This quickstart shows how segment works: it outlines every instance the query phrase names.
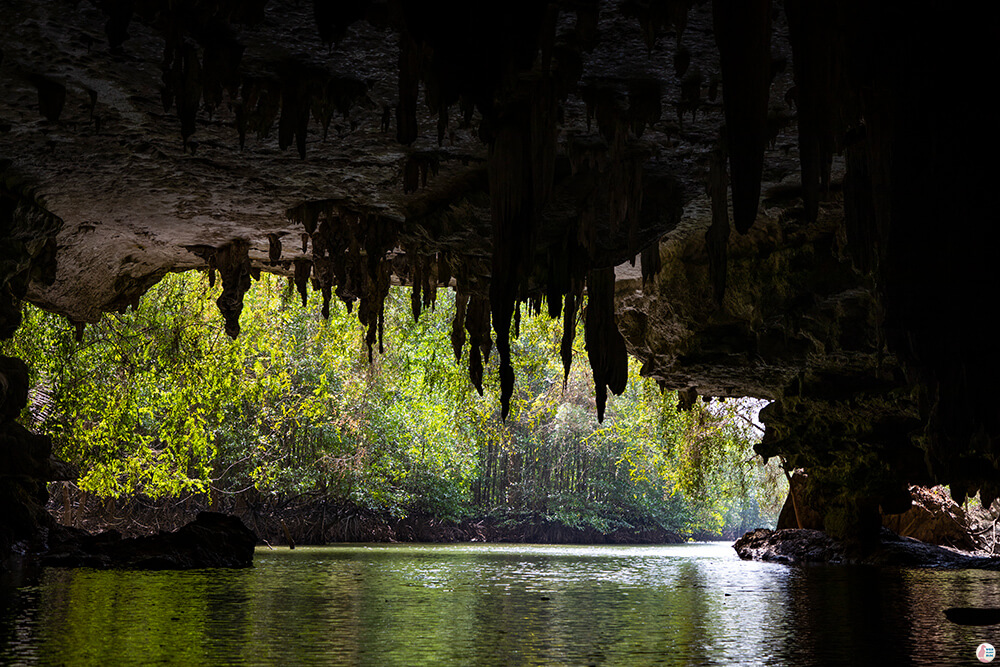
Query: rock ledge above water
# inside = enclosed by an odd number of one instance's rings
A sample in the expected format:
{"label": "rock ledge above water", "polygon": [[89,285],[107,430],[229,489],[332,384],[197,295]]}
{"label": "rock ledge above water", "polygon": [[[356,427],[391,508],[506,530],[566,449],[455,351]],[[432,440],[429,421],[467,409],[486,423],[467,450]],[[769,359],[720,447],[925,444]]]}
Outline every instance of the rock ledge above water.
{"label": "rock ledge above water", "polygon": [[62,567],[81,567],[135,569],[188,569],[218,567],[236,568],[252,566],[253,556],[257,538],[237,517],[211,512],[201,512],[194,521],[173,532],[163,532],[153,536],[125,539],[115,530],[93,535],[63,526],[50,534],[50,548],[40,561],[44,565]]}
{"label": "rock ledge above water", "polygon": [[772,530],[761,528],[747,533],[733,545],[741,559],[797,565],[802,564],[863,564],[887,566],[960,568],[1000,570],[1000,558],[983,557],[921,542],[912,538],[902,537],[884,529],[879,543],[875,548],[864,553],[830,537],[821,531],[808,529],[792,529]]}

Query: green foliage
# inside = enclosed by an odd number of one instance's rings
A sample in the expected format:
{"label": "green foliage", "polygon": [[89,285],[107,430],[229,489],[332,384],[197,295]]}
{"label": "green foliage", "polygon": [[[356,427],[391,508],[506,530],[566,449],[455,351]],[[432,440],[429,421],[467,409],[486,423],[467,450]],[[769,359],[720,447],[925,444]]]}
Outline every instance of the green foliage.
{"label": "green foliage", "polygon": [[362,327],[339,301],[331,304],[329,321],[320,317],[319,295],[312,294],[305,310],[285,280],[265,274],[246,296],[239,340],[228,339],[204,275],[191,273],[166,276],[134,312],[111,315],[86,329],[81,343],[61,318],[30,308],[16,338],[5,344],[6,353],[27,359],[33,373],[32,416],[36,427],[53,435],[58,454],[81,468],[80,486],[103,497],[139,493],[155,497],[191,493],[320,493],[398,515],[417,510],[452,519],[475,513],[532,514],[605,531],[621,527],[654,525],[689,533],[751,528],[775,520],[779,474],[752,461],[751,402],[698,403],[690,412],[677,412],[675,394],[662,392],[631,363],[628,390],[609,401],[604,424],[596,423],[592,382],[579,335],[572,372],[564,379],[558,352],[562,330],[558,322],[525,314],[512,348],[517,380],[508,420],[500,422],[496,354],[487,363],[483,397],[472,388],[464,363],[456,364],[449,340],[454,293],[441,289],[436,309],[413,321],[408,290],[393,289],[386,303],[385,352],[369,364]]}

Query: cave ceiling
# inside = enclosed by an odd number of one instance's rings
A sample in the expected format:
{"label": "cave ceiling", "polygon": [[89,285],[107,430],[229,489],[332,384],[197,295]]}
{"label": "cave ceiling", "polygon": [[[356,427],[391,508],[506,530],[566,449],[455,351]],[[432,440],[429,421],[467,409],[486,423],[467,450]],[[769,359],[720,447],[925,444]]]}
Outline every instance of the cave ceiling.
{"label": "cave ceiling", "polygon": [[1000,455],[996,349],[988,306],[996,301],[996,121],[981,92],[996,71],[994,10],[959,12],[945,2],[606,0],[540,2],[225,0],[4,0],[0,10],[0,237],[4,236],[0,329],[11,334],[23,299],[82,323],[133,305],[168,271],[200,269],[220,278],[227,332],[236,336],[243,295],[260,270],[288,275],[299,285],[354,304],[376,347],[384,295],[393,282],[414,285],[414,313],[433,302],[434,287],[449,285],[459,293],[454,345],[469,341],[471,381],[481,383],[484,356],[498,352],[504,396],[513,389],[509,342],[523,304],[573,321],[586,286],[590,304],[582,318],[601,411],[607,391],[622,391],[626,349],[644,361],[644,372],[685,396],[755,395],[776,400],[762,452],[804,465],[838,465],[832,450],[881,461],[896,472],[871,478],[883,490],[910,481],[952,481],[960,495],[982,489],[996,496]]}
{"label": "cave ceiling", "polygon": [[[584,242],[597,265],[609,266],[630,258],[676,224],[683,204],[703,193],[706,162],[721,123],[721,97],[710,11],[691,11],[682,45],[692,62],[683,75],[698,85],[686,94],[673,64],[678,46],[674,30],[665,31],[649,49],[638,18],[600,8],[598,3],[568,4],[552,16],[531,16],[520,37],[529,53],[539,48],[537,32],[549,32],[548,72],[530,57],[519,63],[508,32],[488,23],[500,20],[501,10],[461,11],[462,3],[431,3],[439,15],[418,21],[396,4],[364,3],[320,28],[320,12],[309,2],[90,3],[86,2],[5,2],[5,26],[0,146],[9,172],[28,184],[64,224],[59,234],[61,263],[54,285],[32,290],[30,299],[85,323],[140,296],[152,277],[169,270],[207,267],[199,246],[218,248],[238,238],[246,241],[253,266],[268,269],[271,234],[281,241],[281,260],[312,259],[311,245],[302,252],[303,215],[322,216],[325,210],[385,218],[397,237],[387,243],[393,253],[450,253],[490,259],[492,253],[487,134],[529,120],[531,97],[545,97],[552,118],[539,121],[554,136],[534,139],[552,181],[534,251],[540,256],[570,236],[566,230],[585,214],[597,219]],[[411,109],[401,109],[400,22],[421,35]],[[503,87],[515,88],[508,103],[475,98],[504,95]],[[637,223],[642,195],[650,200]]]}

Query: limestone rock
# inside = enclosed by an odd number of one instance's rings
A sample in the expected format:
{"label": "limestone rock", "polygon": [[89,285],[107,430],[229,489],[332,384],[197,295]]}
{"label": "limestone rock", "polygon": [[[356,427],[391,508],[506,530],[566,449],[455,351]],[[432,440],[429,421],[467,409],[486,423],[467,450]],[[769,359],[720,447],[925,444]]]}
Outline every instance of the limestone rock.
{"label": "limestone rock", "polygon": [[0,553],[9,553],[18,543],[20,551],[28,548],[27,542],[35,536],[39,526],[50,526],[53,522],[44,509],[48,496],[45,484],[51,472],[50,464],[51,442],[50,437],[32,433],[14,421],[27,403],[28,373],[24,362],[0,355],[0,517]]}
{"label": "limestone rock", "polygon": [[1000,558],[978,557],[921,542],[908,537],[900,537],[884,529],[879,541],[864,551],[860,551],[819,531],[807,529],[786,529],[773,531],[761,528],[746,534],[734,543],[734,548],[742,559],[797,565],[816,563],[839,564],[862,564],[884,566],[925,567],[940,567],[1000,570]]}
{"label": "limestone rock", "polygon": [[212,512],[200,512],[194,521],[171,533],[161,533],[153,536],[124,539],[114,530],[93,536],[65,526],[59,526],[50,530],[50,546],[41,558],[41,564],[58,567],[84,567],[130,569],[187,569],[217,567],[239,568],[251,566],[257,538],[239,518]]}
{"label": "limestone rock", "polygon": [[967,551],[975,550],[976,545],[970,534],[970,526],[964,510],[941,487],[927,488],[913,486],[910,490],[913,499],[911,508],[902,514],[884,515],[882,524],[899,535],[911,537],[926,543],[947,546]]}
{"label": "limestone rock", "polygon": [[[940,487],[928,488],[912,485],[905,494],[905,501],[897,508],[881,507],[881,522],[884,527],[901,536],[913,538],[926,543],[946,546],[967,551],[974,551],[977,546],[970,532],[970,525],[963,509]],[[778,530],[796,528],[823,530],[825,516],[827,512],[826,499],[812,492],[808,484],[808,476],[799,471],[791,476],[789,494],[781,510],[776,526]]]}

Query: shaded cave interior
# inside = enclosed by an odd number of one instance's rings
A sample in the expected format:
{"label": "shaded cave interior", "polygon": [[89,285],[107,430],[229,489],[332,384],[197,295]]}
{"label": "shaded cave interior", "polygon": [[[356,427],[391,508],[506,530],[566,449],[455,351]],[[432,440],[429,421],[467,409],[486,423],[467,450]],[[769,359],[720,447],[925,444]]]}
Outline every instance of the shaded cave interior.
{"label": "shaded cave interior", "polygon": [[[824,527],[833,535],[871,541],[877,533],[879,510],[897,514],[910,506],[909,484],[949,484],[958,501],[977,493],[986,507],[1000,494],[1000,418],[991,310],[996,291],[995,121],[980,89],[996,63],[993,9],[958,12],[943,2],[655,0],[468,3],[457,0],[284,3],[275,1],[69,2],[57,13],[45,2],[18,0],[2,11],[11,29],[0,50],[0,77],[8,83],[0,105],[0,337],[14,334],[24,300],[64,314],[78,325],[135,304],[168,271],[198,268],[219,276],[227,334],[237,336],[244,295],[260,270],[290,275],[303,296],[311,288],[356,307],[372,355],[382,344],[383,301],[393,281],[412,285],[415,317],[448,285],[458,293],[452,340],[458,356],[467,340],[470,382],[481,387],[484,356],[498,354],[504,413],[514,385],[510,341],[524,307],[573,323],[587,294],[583,323],[601,419],[607,394],[623,391],[627,353],[644,361],[643,372],[684,397],[752,395],[771,400],[758,453],[810,471],[811,492],[825,500]],[[50,470],[48,440],[16,423],[28,391],[24,364],[5,357],[0,364],[0,434],[9,545],[37,528]],[[571,340],[562,347],[568,369]]]}

